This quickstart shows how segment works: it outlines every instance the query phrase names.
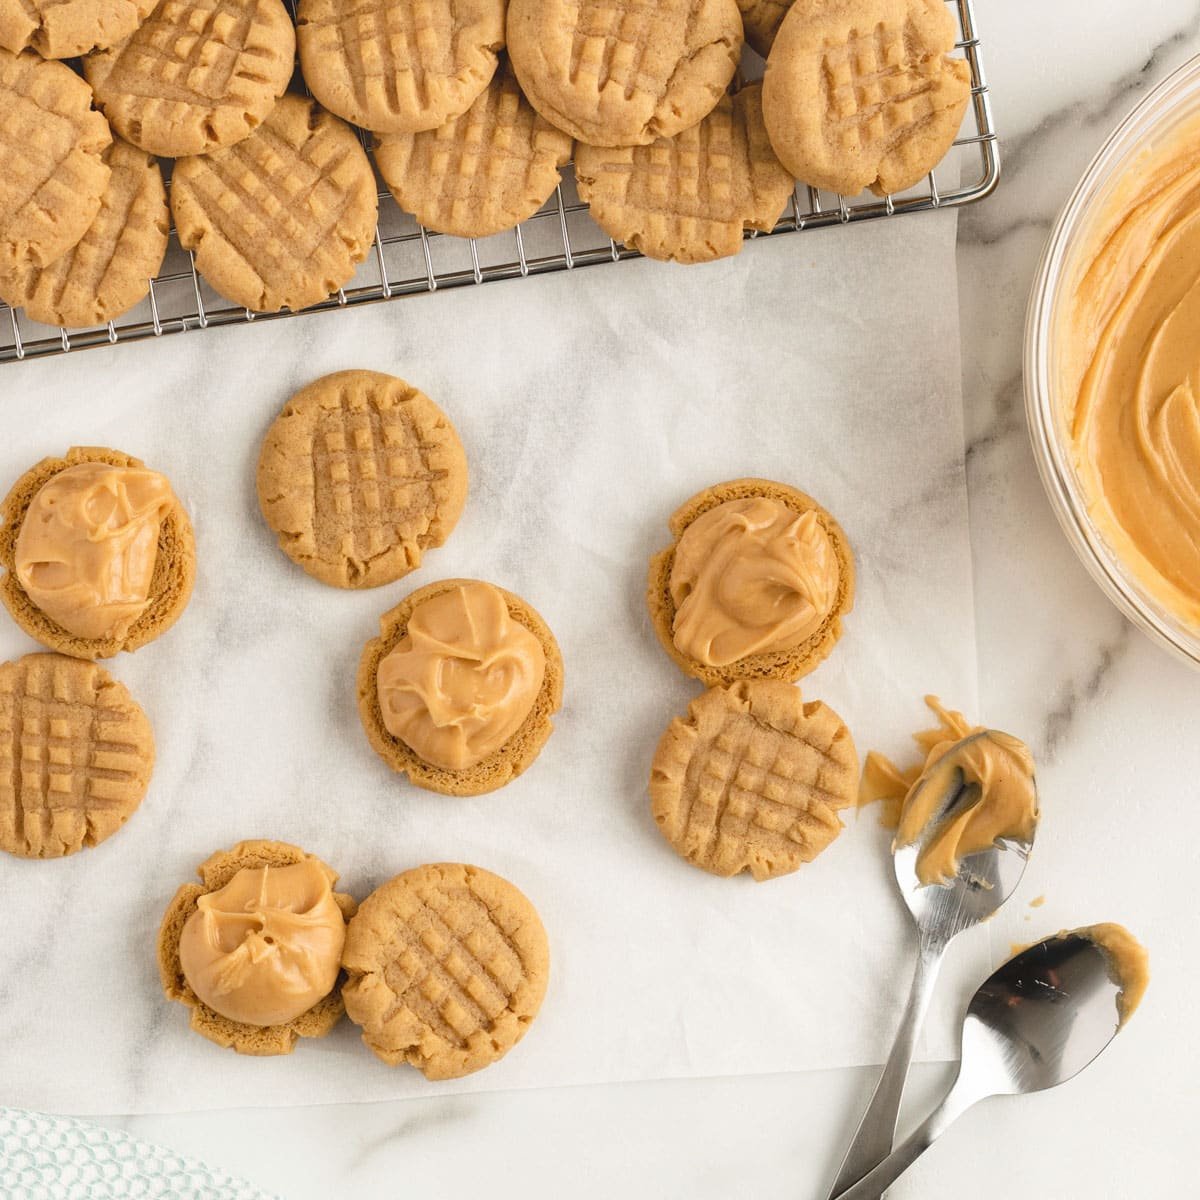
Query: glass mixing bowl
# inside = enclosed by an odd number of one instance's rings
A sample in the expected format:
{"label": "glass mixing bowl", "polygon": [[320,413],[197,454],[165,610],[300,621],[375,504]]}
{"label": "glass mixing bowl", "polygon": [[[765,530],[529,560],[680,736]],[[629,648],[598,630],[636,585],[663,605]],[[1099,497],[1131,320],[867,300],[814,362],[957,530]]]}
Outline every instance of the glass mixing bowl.
{"label": "glass mixing bowl", "polygon": [[1200,630],[1170,611],[1137,580],[1097,530],[1089,514],[1087,500],[1073,462],[1067,424],[1074,397],[1057,384],[1064,343],[1059,328],[1081,272],[1090,229],[1112,200],[1115,191],[1138,159],[1200,113],[1200,55],[1183,66],[1147,95],[1118,126],[1089,166],[1056,223],[1038,266],[1027,316],[1024,350],[1024,380],[1027,418],[1037,466],[1054,511],[1076,553],[1111,600],[1150,637],[1196,667],[1200,667]]}

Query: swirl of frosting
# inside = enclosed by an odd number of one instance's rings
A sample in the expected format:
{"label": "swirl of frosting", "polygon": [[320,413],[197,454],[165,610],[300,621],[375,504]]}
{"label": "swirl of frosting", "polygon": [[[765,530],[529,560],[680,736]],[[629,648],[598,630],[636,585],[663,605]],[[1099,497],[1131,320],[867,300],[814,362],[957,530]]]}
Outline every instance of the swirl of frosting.
{"label": "swirl of frosting", "polygon": [[67,631],[83,638],[124,637],[147,606],[162,522],[177,500],[163,475],[143,468],[118,467],[100,461],[75,464],[51,477],[34,496],[23,519],[16,542],[15,573],[32,602]]}
{"label": "swirl of frosting", "polygon": [[444,769],[461,770],[476,765],[512,737],[533,708],[545,677],[545,653],[536,635],[511,617],[504,595],[491,584],[474,581],[460,584],[415,606],[403,637],[378,665],[377,690],[385,727],[425,761]]}
{"label": "swirl of frosting", "polygon": [[711,666],[724,666],[752,654],[790,650],[817,631],[836,603],[840,568],[830,538],[813,510],[798,514],[778,501],[761,496],[727,501],[697,517],[685,530],[677,543],[669,587],[676,609],[672,634],[676,649],[693,660]]}
{"label": "swirl of frosting", "polygon": [[345,919],[334,897],[327,871],[313,859],[282,867],[242,868],[222,889],[200,896],[182,931],[179,950],[184,976],[199,999],[214,1011],[234,1021],[257,1026],[279,1025],[303,1014],[332,991],[337,979],[345,936]]}

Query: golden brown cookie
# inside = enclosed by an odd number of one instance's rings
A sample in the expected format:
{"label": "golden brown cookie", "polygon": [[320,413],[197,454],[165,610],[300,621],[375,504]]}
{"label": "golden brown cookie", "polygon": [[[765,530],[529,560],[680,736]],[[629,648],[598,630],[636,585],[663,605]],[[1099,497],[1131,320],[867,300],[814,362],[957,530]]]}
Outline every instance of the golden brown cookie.
{"label": "golden brown cookie", "polygon": [[283,0],[161,0],[150,15],[127,39],[85,58],[84,71],[96,94],[96,100],[118,134],[148,152],[169,157],[194,155],[233,145],[249,136],[266,118],[288,84],[294,69],[295,33]]}
{"label": "golden brown cookie", "polygon": [[19,582],[15,569],[16,544],[21,524],[31,503],[44,484],[64,469],[84,462],[101,462],[123,467],[140,467],[145,465],[137,458],[107,448],[72,447],[63,458],[47,457],[18,479],[0,506],[0,597],[19,626],[34,639],[50,648],[83,659],[108,658],[123,650],[134,651],[169,629],[181,615],[191,595],[195,574],[195,551],[192,527],[183,506],[177,503],[162,522],[148,605],[123,638],[88,639],[77,636],[62,628],[35,605]]}
{"label": "golden brown cookie", "polygon": [[91,107],[92,89],[65,64],[46,61],[30,49],[18,55],[0,49],[0,160],[4,165],[0,173],[0,275],[48,265],[67,252],[86,232],[98,212],[110,172],[102,157],[112,138],[105,118]]}
{"label": "golden brown cookie", "polygon": [[[164,913],[157,938],[157,958],[161,984],[167,1000],[178,1001],[189,1008],[191,1029],[217,1044],[245,1055],[268,1056],[292,1053],[298,1037],[317,1038],[327,1035],[343,1016],[344,1007],[338,987],[304,1013],[283,1025],[261,1026],[234,1021],[212,1010],[199,999],[186,980],[180,960],[180,937],[199,897],[222,889],[242,868],[284,867],[307,860],[317,862],[333,886],[339,875],[319,859],[290,844],[266,840],[249,840],[213,854],[197,868],[202,884],[184,883],[178,890]],[[335,892],[334,898],[348,921],[357,909],[353,897]]]}
{"label": "golden brown cookie", "polygon": [[122,685],[96,664],[58,654],[35,653],[0,665],[0,849],[27,858],[56,858],[99,844],[118,830],[140,805],[149,784],[155,757],[154,737],[147,716]]}
{"label": "golden brown cookie", "polygon": [[709,261],[739,253],[747,230],[771,231],[793,192],[794,182],[773,153],[762,119],[761,86],[753,83],[733,97],[725,96],[699,125],[646,146],[606,149],[581,144],[576,153],[576,175],[580,198],[589,204],[592,217],[611,238],[652,258],[689,263]]}
{"label": "golden brown cookie", "polygon": [[553,730],[552,716],[562,704],[563,664],[558,644],[542,617],[522,599],[499,588],[507,603],[510,617],[535,635],[545,655],[545,675],[535,704],[517,731],[504,745],[470,768],[454,770],[429,764],[386,728],[378,697],[377,676],[380,662],[405,636],[410,616],[419,603],[472,581],[453,579],[432,583],[416,590],[380,618],[380,636],[369,641],[364,648],[357,673],[358,712],[371,745],[392,770],[404,773],[418,786],[447,795],[478,795],[500,788],[522,773],[537,757]]}
{"label": "golden brown cookie", "polygon": [[0,0],[0,47],[15,53],[31,47],[45,58],[60,59],[82,55],[97,47],[106,47],[130,35],[153,8],[155,0]]}
{"label": "golden brown cookie", "polygon": [[743,20],[746,41],[756,52],[764,58],[768,56],[778,30],[791,5],[794,0],[738,0]]}
{"label": "golden brown cookie", "polygon": [[349,976],[342,991],[349,1018],[362,1027],[362,1041],[388,1065],[412,1064],[432,1081],[462,1077],[497,1062],[524,1036],[542,1004],[549,977],[549,949],[545,930],[533,905],[513,884],[479,867],[443,862],[408,870],[381,886],[364,901],[349,926],[343,962]]}
{"label": "golden brown cookie", "polygon": [[523,97],[512,71],[505,63],[466,113],[431,132],[384,135],[375,146],[375,159],[398,204],[428,229],[457,236],[483,238],[512,228],[537,212],[560,184],[559,169],[571,159],[573,140],[539,116]]}
{"label": "golden brown cookie", "polygon": [[964,59],[950,57],[958,27],[944,0],[796,0],[779,29],[768,60],[762,96],[766,126],[779,159],[803,183],[851,196],[868,188],[881,195],[903,191],[919,182],[944,157],[957,135],[970,94],[970,68]]}
{"label": "golden brown cookie", "polygon": [[645,145],[698,124],[722,98],[738,67],[743,34],[736,0],[586,0],[511,0],[508,15],[508,46],[514,69],[527,98],[543,117],[584,144],[609,147]]}
{"label": "golden brown cookie", "polygon": [[667,841],[688,862],[714,874],[728,877],[748,870],[758,882],[794,871],[823,851],[843,829],[838,811],[855,803],[859,765],[851,734],[838,715],[822,702],[803,702],[797,687],[773,680],[752,680],[710,689],[690,703],[687,718],[674,718],[661,738],[653,762],[649,787],[654,818]]}
{"label": "golden brown cookie", "polygon": [[232,147],[177,162],[172,179],[171,208],[181,246],[194,252],[198,270],[216,291],[236,304],[258,311],[298,310],[323,300],[350,280],[372,246],[377,216],[377,185],[367,155],[351,127],[307,100],[286,94],[262,125],[248,138]]}
{"label": "golden brown cookie", "polygon": [[150,278],[157,274],[168,246],[169,214],[162,176],[156,159],[118,138],[105,151],[104,160],[112,172],[98,213],[81,240],[47,268],[28,267],[9,276],[0,275],[0,298],[13,307],[23,307],[31,320],[64,327],[91,327],[115,319],[139,303],[148,294]]}
{"label": "golden brown cookie", "polygon": [[314,96],[333,113],[374,132],[414,132],[436,128],[464,113],[492,78],[504,41],[505,0],[424,0],[390,3],[386,0],[299,0],[297,33],[303,75]]}
{"label": "golden brown cookie", "polygon": [[[811,497],[791,487],[768,480],[747,478],[715,485],[693,496],[672,515],[668,523],[676,543],[651,558],[646,596],[652,624],[664,649],[685,672],[711,687],[746,679],[770,679],[793,681],[810,672],[826,658],[842,634],[842,618],[853,609],[855,572],[851,546],[837,521]],[[760,496],[775,500],[798,514],[813,511],[837,558],[838,574],[836,599],[817,631],[792,649],[746,656],[725,666],[711,666],[681,654],[674,642],[676,607],[670,587],[676,547],[685,530],[703,514],[728,501]]]}
{"label": "golden brown cookie", "polygon": [[442,410],[420,391],[394,376],[361,369],[330,374],[308,385],[289,400],[268,431],[260,451],[256,488],[263,515],[286,555],[320,581],[342,588],[367,588],[393,582],[420,565],[423,550],[441,545],[453,530],[466,500],[468,478],[466,458],[456,431]]}

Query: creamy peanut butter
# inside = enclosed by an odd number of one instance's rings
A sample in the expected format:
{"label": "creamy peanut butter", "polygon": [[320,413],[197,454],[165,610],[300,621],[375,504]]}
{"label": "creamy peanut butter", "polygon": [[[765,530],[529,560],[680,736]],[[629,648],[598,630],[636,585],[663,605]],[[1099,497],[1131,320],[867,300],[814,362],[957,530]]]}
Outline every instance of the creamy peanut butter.
{"label": "creamy peanut butter", "polygon": [[[1001,839],[1029,843],[1033,839],[1039,816],[1032,755],[1022,741],[1005,733],[970,725],[961,714],[944,708],[934,696],[925,700],[940,722],[936,728],[913,735],[926,756],[925,761],[902,772],[877,751],[868,753],[860,787],[859,806],[882,799],[890,805],[884,816],[895,818],[895,847],[920,845],[915,870],[922,885],[945,883],[956,877],[961,859],[988,848]],[[943,817],[934,807],[958,779],[978,792]]]}
{"label": "creamy peanut butter", "polygon": [[798,514],[778,501],[763,496],[728,501],[700,515],[685,529],[677,544],[669,585],[676,610],[672,638],[681,653],[708,666],[725,666],[749,655],[793,649],[817,631],[836,603],[839,578],[838,560],[828,535],[814,511]]}
{"label": "creamy peanut butter", "polygon": [[498,749],[515,734],[533,708],[543,684],[546,667],[545,653],[536,635],[511,617],[504,595],[492,585],[476,581],[460,584],[421,603],[411,613],[404,638],[378,663],[377,692],[386,728],[428,763],[451,770],[470,769]]}
{"label": "creamy peanut butter", "polygon": [[1149,956],[1145,949],[1125,927],[1114,923],[1103,923],[1070,931],[1062,937],[1070,934],[1087,938],[1102,949],[1110,963],[1110,976],[1119,987],[1118,1004],[1121,1026],[1125,1024],[1140,1004],[1149,983]]}
{"label": "creamy peanut butter", "polygon": [[1074,461],[1093,522],[1113,551],[1158,600],[1185,621],[1200,625],[1200,122],[1194,121],[1144,152],[1130,167],[1086,236],[1067,314],[1060,380]]}
{"label": "creamy peanut butter", "polygon": [[99,461],[70,466],[47,481],[33,498],[20,527],[15,548],[15,574],[29,597],[44,613],[69,632],[85,639],[124,637],[147,606],[162,522],[176,501],[166,477],[144,468],[118,467]]}
{"label": "creamy peanut butter", "polygon": [[303,1014],[332,991],[338,977],[346,925],[324,869],[311,859],[283,867],[242,868],[222,889],[200,896],[182,931],[179,948],[180,960],[187,983],[205,1005],[231,1020],[257,1026],[281,1025]]}

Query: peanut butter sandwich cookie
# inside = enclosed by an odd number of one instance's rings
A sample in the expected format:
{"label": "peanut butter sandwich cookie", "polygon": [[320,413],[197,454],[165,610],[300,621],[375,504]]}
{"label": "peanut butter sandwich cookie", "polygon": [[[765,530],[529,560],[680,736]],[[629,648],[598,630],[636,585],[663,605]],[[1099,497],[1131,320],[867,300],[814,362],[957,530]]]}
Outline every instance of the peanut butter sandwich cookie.
{"label": "peanut butter sandwich cookie", "polygon": [[197,269],[215,290],[235,304],[257,311],[298,310],[321,301],[351,280],[372,246],[377,218],[377,184],[367,156],[351,127],[307,100],[286,94],[252,135],[234,146],[177,162],[172,179],[171,208],[181,246],[194,252]]}
{"label": "peanut butter sandwich cookie", "polygon": [[118,830],[139,806],[147,790],[156,754],[152,730],[146,715],[124,687],[96,664],[57,654],[36,653],[0,665],[0,849],[26,858],[56,858],[99,844]]}
{"label": "peanut butter sandwich cookie", "polygon": [[147,20],[122,42],[85,58],[84,73],[95,90],[97,102],[119,135],[148,152],[169,157],[193,155],[232,145],[248,137],[267,117],[294,73],[295,33],[283,0],[160,0]]}
{"label": "peanut butter sandwich cookie", "polygon": [[198,869],[202,884],[186,883],[178,889],[162,919],[156,947],[160,977],[165,997],[189,1007],[191,1029],[217,1044],[247,1055],[268,1056],[292,1053],[298,1038],[322,1038],[337,1024],[345,1010],[338,988],[347,922],[357,909],[352,896],[332,891],[339,875],[318,858],[290,844],[253,839],[212,855]]}
{"label": "peanut butter sandwich cookie", "polygon": [[737,0],[742,14],[746,41],[763,59],[768,56],[781,23],[791,7],[793,0]]}
{"label": "peanut butter sandwich cookie", "polygon": [[384,135],[375,146],[375,160],[397,203],[428,229],[455,236],[482,238],[507,230],[535,214],[560,185],[560,169],[571,159],[573,140],[544,119],[525,100],[511,70],[506,64],[465,114],[430,132]]}
{"label": "peanut butter sandwich cookie", "polygon": [[792,681],[811,671],[827,656],[842,633],[842,619],[853,607],[855,573],[851,549],[839,523],[811,497],[786,485],[759,479],[742,479],[709,487],[690,499],[673,514],[668,524],[676,543],[651,559],[647,595],[651,619],[662,646],[684,671],[711,686],[743,679],[766,678]]}
{"label": "peanut butter sandwich cookie", "polygon": [[159,270],[168,244],[169,214],[162,176],[156,158],[118,138],[105,151],[104,160],[112,172],[98,213],[81,240],[47,268],[29,266],[8,276],[0,275],[0,297],[12,307],[23,307],[31,320],[64,327],[90,327],[110,321],[137,305],[148,293],[150,280]]}
{"label": "peanut butter sandwich cookie", "polygon": [[314,96],[333,113],[374,132],[415,132],[437,128],[465,112],[493,77],[504,41],[505,0],[348,0],[300,0],[297,11],[300,58],[304,79]]}
{"label": "peanut butter sandwich cookie", "polygon": [[533,905],[513,884],[479,867],[443,862],[410,869],[380,887],[364,901],[349,926],[343,960],[348,976],[342,992],[349,1018],[362,1028],[362,1041],[388,1065],[411,1064],[432,1081],[462,1077],[497,1062],[524,1036],[542,1004],[549,976],[549,949],[545,931]]}
{"label": "peanut butter sandwich cookie", "polygon": [[74,58],[98,47],[106,47],[129,36],[154,7],[154,0],[0,0],[0,47],[16,53],[30,47],[47,59]]}
{"label": "peanut butter sandwich cookie", "polygon": [[709,689],[690,704],[686,718],[674,718],[660,740],[653,762],[649,786],[653,816],[661,832],[678,854],[692,864],[721,877],[749,871],[757,882],[794,871],[820,854],[842,831],[839,811],[856,803],[859,762],[849,730],[834,711],[821,702],[803,702],[798,688],[785,682],[759,679]]}
{"label": "peanut butter sandwich cookie", "polygon": [[0,276],[49,265],[80,241],[95,218],[111,173],[102,156],[112,139],[106,119],[92,108],[92,89],[65,64],[46,61],[31,50],[16,55],[0,48],[0,159],[5,165],[0,174]]}
{"label": "peanut butter sandwich cookie", "polygon": [[106,448],[76,447],[61,458],[45,458],[17,481],[0,507],[0,596],[21,628],[47,647],[81,658],[104,658],[145,645],[173,625],[189,602],[195,575],[195,551],[191,523],[166,478],[131,456]]}
{"label": "peanut butter sandwich cookie", "polygon": [[424,550],[443,544],[461,515],[467,492],[467,463],[459,437],[444,412],[423,393],[395,377],[362,369],[327,375],[304,388],[287,403],[266,434],[258,461],[257,492],[263,515],[286,555],[317,580],[342,588],[368,588],[392,582],[419,566]]}
{"label": "peanut butter sandwich cookie", "polygon": [[868,188],[881,195],[903,191],[919,182],[946,154],[957,135],[971,93],[970,68],[964,59],[950,57],[956,38],[956,23],[943,0],[796,0],[779,29],[767,62],[763,98],[766,126],[778,156],[790,172],[807,184],[853,196]]}
{"label": "peanut butter sandwich cookie", "polygon": [[357,692],[360,717],[372,747],[394,771],[405,773],[419,786],[448,795],[477,795],[499,788],[523,772],[535,759],[553,731],[552,718],[562,701],[563,669],[559,647],[543,619],[525,601],[487,582],[454,579],[421,587],[380,619],[381,634],[365,646],[358,669]]}
{"label": "peanut butter sandwich cookie", "polygon": [[773,152],[762,118],[761,86],[753,83],[732,97],[725,96],[699,125],[647,146],[608,149],[580,145],[575,157],[579,196],[589,204],[592,217],[611,238],[652,258],[687,263],[705,262],[739,253],[747,230],[770,231],[776,224],[793,191],[794,182]]}
{"label": "peanut butter sandwich cookie", "polygon": [[717,105],[735,74],[744,35],[737,0],[563,0],[511,0],[508,16],[508,48],[519,83],[535,109],[549,121],[583,143],[604,147],[646,145],[696,125]]}

